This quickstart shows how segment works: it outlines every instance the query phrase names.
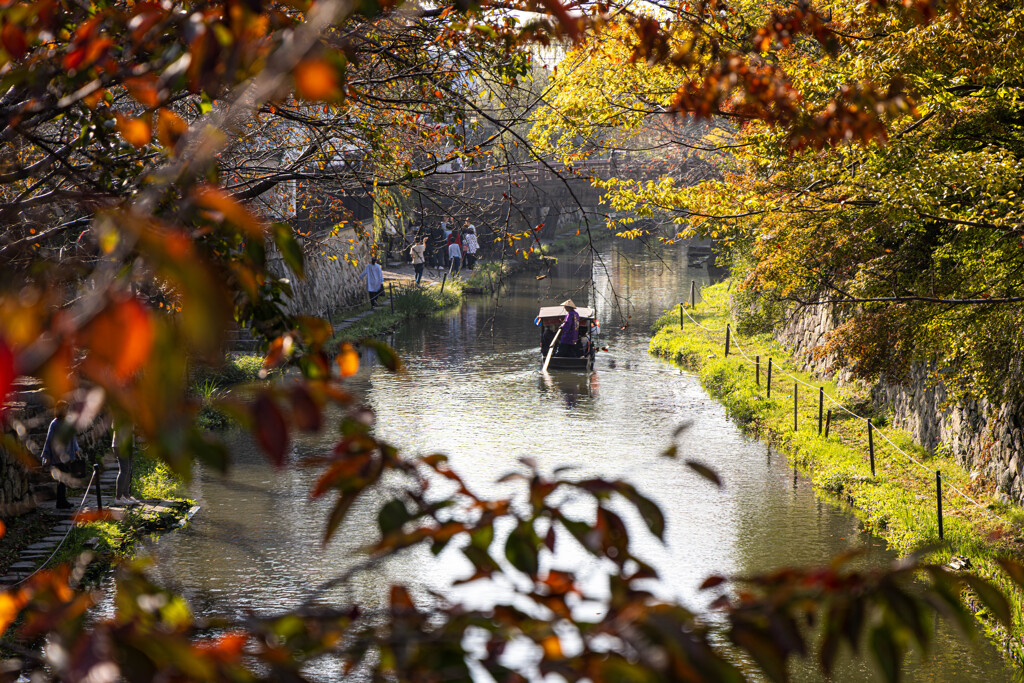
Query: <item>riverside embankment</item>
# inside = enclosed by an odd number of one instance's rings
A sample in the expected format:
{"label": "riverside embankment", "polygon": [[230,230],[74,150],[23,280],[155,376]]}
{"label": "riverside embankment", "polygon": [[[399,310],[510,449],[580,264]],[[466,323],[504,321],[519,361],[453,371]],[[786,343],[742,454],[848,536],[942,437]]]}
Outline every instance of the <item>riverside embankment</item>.
{"label": "riverside embankment", "polygon": [[[1024,595],[998,566],[1000,557],[1021,557],[1024,511],[1018,506],[1008,505],[977,485],[952,455],[941,449],[928,450],[913,441],[909,435],[890,426],[890,417],[872,403],[865,387],[862,391],[802,372],[800,360],[784,348],[769,334],[738,337],[730,330],[730,353],[725,350],[726,325],[732,325],[728,282],[702,290],[702,300],[680,320],[680,307],[671,308],[654,324],[650,350],[698,374],[702,386],[728,409],[730,415],[744,430],[782,448],[794,466],[808,475],[818,493],[852,504],[866,528],[884,538],[900,555],[940,541],[936,473],[940,472],[944,541],[931,552],[932,559],[947,561],[956,556],[966,558],[977,573],[993,581],[1007,594],[1015,625],[1024,624]],[[981,622],[997,637],[1013,658],[1020,660],[1024,650],[1020,636],[1004,633],[980,612]],[[826,421],[832,411],[827,435],[818,431],[819,409]],[[769,359],[772,365],[770,393],[767,385]],[[874,473],[871,464],[872,446],[874,451]]]}
{"label": "riverside embankment", "polygon": [[[707,269],[689,267],[686,245],[670,245],[652,254],[634,242],[604,248],[596,256],[564,255],[540,281],[533,272],[513,275],[499,297],[467,296],[460,307],[405,322],[388,338],[405,362],[405,372],[392,374],[368,351],[346,386],[376,415],[376,433],[404,453],[443,452],[476,495],[498,498],[509,494],[500,476],[523,468],[518,458],[529,455],[545,470],[568,464],[578,476],[624,477],[660,505],[667,518],[665,544],[651,537],[638,517],[626,517],[638,553],[662,574],[650,589],[704,611],[711,597],[699,587],[709,574],[746,575],[787,566],[819,566],[852,546],[870,548],[858,566],[882,566],[896,557],[878,537],[864,532],[848,509],[823,503],[803,476],[796,476],[780,452],[744,435],[690,375],[648,353],[650,324],[688,289],[691,280],[708,283]],[[188,492],[203,509],[187,528],[148,548],[160,579],[183,592],[197,616],[268,614],[302,604],[318,586],[364,561],[363,549],[378,538],[377,514],[390,493],[383,487],[360,498],[330,544],[321,543],[332,501],[308,495],[322,472],[319,462],[335,445],[338,432],[327,428],[323,433],[296,437],[284,469],[274,469],[251,437],[239,430],[226,434],[234,464],[229,479],[198,465]],[[318,596],[327,604],[346,605],[356,601],[370,609],[387,604],[389,586],[397,581],[418,591],[451,592],[477,606],[506,598],[499,587],[451,586],[469,570],[455,546],[435,557],[428,546],[418,546]],[[596,308],[601,327],[594,373],[540,373],[539,330],[533,323],[539,306],[567,299]],[[908,661],[905,680],[959,683],[1005,680],[1010,676],[997,650],[987,642],[977,649],[962,641],[950,624],[939,622],[933,649]],[[608,582],[602,566],[570,543],[557,547],[557,565],[582,572],[598,588]],[[690,472],[681,461],[660,455],[672,444],[684,455],[714,467],[725,483],[721,489]],[[835,681],[879,680],[866,661],[846,656]],[[339,680],[339,670],[326,667],[308,672],[313,680]],[[821,678],[809,667],[792,673],[795,681],[815,681]]]}

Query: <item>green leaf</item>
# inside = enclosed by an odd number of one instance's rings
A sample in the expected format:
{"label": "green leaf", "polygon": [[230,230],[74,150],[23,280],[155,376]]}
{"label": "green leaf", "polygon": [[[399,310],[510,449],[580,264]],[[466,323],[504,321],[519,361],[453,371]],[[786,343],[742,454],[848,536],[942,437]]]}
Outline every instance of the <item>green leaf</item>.
{"label": "green leaf", "polygon": [[724,485],[718,474],[713,470],[707,466],[695,460],[686,460],[685,463],[688,467],[696,472],[700,476],[714,484],[720,488]]}
{"label": "green leaf", "polygon": [[403,364],[397,353],[391,346],[384,342],[373,338],[360,339],[360,345],[369,347],[374,349],[381,363],[389,370],[395,372],[401,372],[404,368]]}
{"label": "green leaf", "polygon": [[879,626],[872,630],[870,638],[870,646],[875,660],[885,680],[895,683],[899,679],[901,655],[900,650],[895,641],[892,633],[886,626]]}
{"label": "green leaf", "polygon": [[1003,625],[1008,629],[1012,628],[1012,615],[1009,603],[1001,591],[989,582],[979,577],[967,574],[963,578],[974,591],[982,602]]}
{"label": "green leaf", "polygon": [[637,509],[651,533],[656,536],[659,540],[664,541],[665,519],[663,514],[658,505],[638,492],[632,485],[622,484],[619,492],[630,501]]}
{"label": "green leaf", "polygon": [[538,550],[538,540],[530,522],[523,521],[513,530],[506,541],[505,548],[505,555],[509,562],[518,570],[530,576],[535,576],[539,571]]}
{"label": "green leaf", "polygon": [[381,508],[378,514],[378,525],[382,534],[386,535],[395,531],[400,530],[402,526],[412,518],[407,509],[403,501],[395,499],[390,501]]}
{"label": "green leaf", "polygon": [[276,245],[289,268],[301,279],[305,278],[304,265],[304,258],[301,247],[295,237],[292,228],[286,224],[282,223],[273,223],[274,240]]}

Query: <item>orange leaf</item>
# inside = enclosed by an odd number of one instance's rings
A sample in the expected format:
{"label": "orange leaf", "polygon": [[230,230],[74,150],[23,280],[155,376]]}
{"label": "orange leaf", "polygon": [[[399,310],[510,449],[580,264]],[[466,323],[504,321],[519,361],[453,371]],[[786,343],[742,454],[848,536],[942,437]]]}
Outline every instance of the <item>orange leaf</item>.
{"label": "orange leaf", "polygon": [[110,372],[118,381],[124,381],[140,370],[150,357],[156,336],[155,324],[149,312],[139,301],[132,297],[112,303],[90,323],[85,330],[83,344],[89,351],[83,368],[96,379],[103,380]]}
{"label": "orange leaf", "polygon": [[148,144],[152,138],[151,126],[148,115],[136,118],[129,118],[116,113],[117,127],[123,139],[138,149]]}
{"label": "orange leaf", "polygon": [[194,195],[198,204],[222,215],[226,220],[256,237],[262,237],[266,228],[266,224],[254,215],[239,202],[220,189],[209,185],[198,187]]}
{"label": "orange leaf", "polygon": [[45,364],[40,372],[40,376],[47,390],[54,399],[61,399],[74,389],[75,383],[72,375],[73,355],[71,345],[65,340]]}
{"label": "orange leaf", "polygon": [[548,658],[557,659],[564,657],[558,636],[553,634],[544,638],[541,644],[545,654]]}
{"label": "orange leaf", "polygon": [[6,527],[5,523],[1,520],[0,521],[0,538],[1,538],[5,535],[6,531]]}
{"label": "orange leaf", "polygon": [[294,73],[297,94],[302,98],[316,100],[325,100],[339,98],[340,92],[337,72],[328,62],[318,59],[308,59],[296,66]]}
{"label": "orange leaf", "polygon": [[201,642],[195,645],[196,650],[224,661],[232,661],[238,658],[249,639],[249,635],[239,632],[228,632],[211,641]]}
{"label": "orange leaf", "polygon": [[111,521],[114,519],[110,509],[104,509],[102,510],[88,510],[77,513],[74,517],[74,523],[83,525],[99,521]]}
{"label": "orange leaf", "polygon": [[156,84],[157,80],[155,74],[148,77],[139,77],[126,79],[125,85],[132,97],[145,107],[150,108],[156,107],[160,100]]}
{"label": "orange leaf", "polygon": [[173,148],[184,133],[186,132],[188,127],[186,122],[176,114],[168,109],[164,108],[159,110],[157,117],[157,137],[162,146],[169,148]]}
{"label": "orange leaf", "polygon": [[352,345],[346,341],[342,346],[339,354],[336,359],[339,366],[341,377],[347,377],[352,376],[358,371],[359,365],[359,356]]}
{"label": "orange leaf", "polygon": [[5,632],[10,625],[17,617],[21,610],[27,602],[22,591],[6,593],[0,592],[0,632]]}

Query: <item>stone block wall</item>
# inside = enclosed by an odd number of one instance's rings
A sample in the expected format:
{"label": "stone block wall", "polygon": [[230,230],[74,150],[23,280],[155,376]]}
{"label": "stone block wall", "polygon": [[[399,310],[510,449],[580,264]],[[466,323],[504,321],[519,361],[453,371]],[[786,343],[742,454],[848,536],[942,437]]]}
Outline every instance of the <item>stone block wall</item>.
{"label": "stone block wall", "polygon": [[4,450],[0,449],[0,517],[6,517],[22,513],[36,506],[31,494],[29,471],[15,458],[11,456]]}
{"label": "stone block wall", "polygon": [[[340,232],[336,235],[318,238],[317,243],[305,245],[305,279],[300,279],[288,268],[280,254],[274,247],[268,247],[268,270],[279,278],[288,278],[294,294],[288,302],[289,312],[293,314],[318,315],[326,317],[330,311],[364,302],[366,298],[365,282],[358,275],[369,261],[369,249],[352,230]],[[354,266],[344,259],[346,255],[357,260],[359,266]]]}
{"label": "stone block wall", "polygon": [[[928,378],[928,366],[922,361],[913,365],[908,377],[894,381],[882,376],[870,389],[874,403],[892,416],[892,425],[911,434],[917,442],[929,449],[946,448],[971,475],[977,485],[1019,503],[1024,503],[1024,405],[1008,403],[996,406],[983,399],[947,403],[947,390],[942,384],[934,385]],[[834,356],[815,357],[811,350],[826,342],[827,335],[842,322],[843,312],[827,306],[809,306],[795,311],[776,335],[778,340],[803,359],[805,369],[823,376],[834,362]],[[841,384],[852,382],[848,372],[839,371],[837,378]]]}

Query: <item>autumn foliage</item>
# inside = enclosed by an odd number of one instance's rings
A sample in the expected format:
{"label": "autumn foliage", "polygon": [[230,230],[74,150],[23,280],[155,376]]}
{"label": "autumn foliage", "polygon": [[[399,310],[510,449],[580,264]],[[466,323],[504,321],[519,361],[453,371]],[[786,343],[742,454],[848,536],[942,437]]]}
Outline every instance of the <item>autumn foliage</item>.
{"label": "autumn foliage", "polygon": [[[0,117],[5,123],[0,161],[0,399],[10,396],[15,376],[37,376],[53,399],[87,397],[121,421],[132,423],[150,451],[187,479],[194,461],[227,472],[231,462],[224,444],[194,424],[199,405],[186,391],[190,363],[219,363],[227,330],[242,323],[261,337],[267,368],[297,367],[295,383],[265,383],[224,403],[277,467],[284,467],[293,435],[327,429],[328,405],[341,410],[340,433],[311,495],[335,501],[324,530],[326,543],[358,499],[388,476],[403,483],[378,513],[379,538],[364,566],[424,543],[437,552],[455,542],[473,567],[472,583],[514,575],[517,595],[537,608],[526,611],[513,601],[478,611],[393,585],[384,615],[366,615],[358,605],[306,606],[279,617],[199,622],[181,597],[153,583],[138,564],[117,568],[114,618],[94,620],[87,613],[99,596],[80,587],[73,567],[44,572],[0,596],[0,626],[19,668],[56,679],[301,680],[307,662],[326,656],[390,681],[469,679],[472,655],[464,646],[467,633],[484,633],[483,667],[499,680],[522,680],[503,656],[512,643],[529,642],[539,654],[537,669],[573,680],[742,680],[737,651],[773,680],[785,680],[791,657],[816,655],[827,672],[842,644],[860,652],[867,631],[872,658],[894,680],[908,642],[927,643],[931,613],[944,612],[971,630],[960,592],[969,587],[997,618],[1007,623],[1005,598],[983,580],[912,561],[867,574],[844,565],[707,581],[715,596],[711,618],[659,600],[646,588],[657,573],[633,553],[618,504],[634,508],[652,535],[661,539],[665,522],[657,507],[627,482],[543,473],[528,462],[514,474],[518,497],[492,500],[475,495],[440,455],[407,458],[374,435],[372,414],[345,389],[360,357],[351,345],[332,352],[328,321],[285,313],[289,284],[270,275],[267,253],[276,250],[301,277],[307,241],[272,210],[257,210],[254,200],[293,177],[327,184],[337,158],[359,148],[373,189],[410,180],[415,154],[435,156],[427,167],[490,152],[466,145],[461,118],[476,105],[459,81],[490,67],[502,83],[524,77],[529,45],[624,34],[630,57],[661,90],[663,111],[735,119],[760,150],[771,147],[792,169],[792,188],[819,182],[801,163],[826,163],[839,174],[847,171],[833,145],[854,141],[871,144],[849,154],[895,155],[893,121],[923,114],[907,80],[857,72],[814,93],[802,81],[812,54],[847,55],[855,16],[829,17],[814,3],[681,2],[664,21],[610,5],[564,5],[556,0],[403,6],[369,1],[155,3],[46,1],[5,3],[0,10]],[[600,619],[582,619],[575,608],[589,598],[575,574],[550,567],[546,560],[561,542],[576,543],[609,568],[607,607]],[[918,27],[954,14],[944,3],[922,1],[864,6],[862,23]],[[739,175],[730,202],[778,196],[750,177]],[[258,146],[289,135],[295,125],[306,137],[269,163]],[[591,502],[592,515],[575,516],[561,506],[564,491]],[[387,367],[401,372],[401,362],[386,344],[365,340]],[[843,203],[851,189],[832,185],[816,202]],[[30,465],[35,457],[16,437],[3,444]],[[440,503],[426,493],[441,480],[455,491]],[[563,627],[579,645],[567,647]],[[767,212],[754,204],[735,211]]]}

